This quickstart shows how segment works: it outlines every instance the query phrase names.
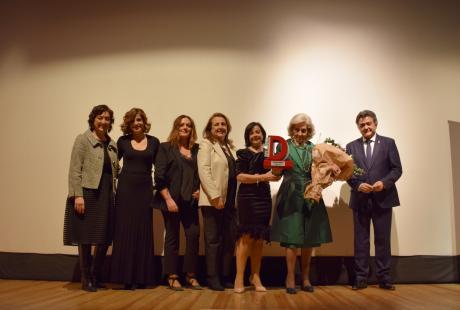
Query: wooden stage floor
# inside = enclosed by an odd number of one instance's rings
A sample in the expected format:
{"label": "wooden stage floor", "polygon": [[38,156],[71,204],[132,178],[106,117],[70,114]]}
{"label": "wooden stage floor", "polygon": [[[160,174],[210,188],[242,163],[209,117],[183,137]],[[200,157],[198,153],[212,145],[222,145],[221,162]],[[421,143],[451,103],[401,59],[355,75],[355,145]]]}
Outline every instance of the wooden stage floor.
{"label": "wooden stage floor", "polygon": [[316,309],[364,309],[368,310],[381,309],[389,310],[394,309],[406,309],[410,310],[423,309],[460,309],[460,284],[435,284],[427,285],[403,284],[397,285],[396,291],[386,291],[373,286],[361,291],[352,291],[349,286],[317,286],[314,293],[299,292],[295,295],[289,295],[281,288],[273,288],[264,293],[256,292],[250,289],[242,294],[235,294],[231,289],[224,292],[215,292],[207,289],[200,291],[194,291],[187,289],[181,292],[175,292],[164,286],[149,289],[130,291],[116,290],[112,289],[100,290],[95,293],[88,293],[79,289],[79,283],[47,281],[0,280],[0,309],[188,309]]}

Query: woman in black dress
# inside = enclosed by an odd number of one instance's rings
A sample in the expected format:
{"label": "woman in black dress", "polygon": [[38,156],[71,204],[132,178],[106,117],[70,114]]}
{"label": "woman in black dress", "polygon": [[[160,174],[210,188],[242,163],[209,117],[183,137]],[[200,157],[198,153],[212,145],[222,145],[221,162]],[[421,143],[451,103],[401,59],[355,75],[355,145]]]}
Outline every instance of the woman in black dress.
{"label": "woman in black dress", "polygon": [[119,177],[116,197],[115,232],[113,244],[111,278],[114,283],[123,283],[126,289],[142,288],[155,283],[154,274],[154,268],[153,229],[152,225],[153,215],[150,206],[153,194],[152,169],[159,145],[159,140],[155,137],[146,134],[151,126],[144,111],[137,108],[133,108],[125,114],[121,128],[125,135],[118,138],[118,157],[123,160],[123,166]]}
{"label": "woman in black dress", "polygon": [[272,205],[269,181],[277,181],[281,178],[273,174],[270,170],[263,167],[264,155],[264,150],[263,146],[265,142],[266,132],[260,123],[252,122],[246,128],[244,133],[246,148],[237,151],[236,171],[237,175],[237,180],[241,183],[237,194],[238,226],[238,236],[236,244],[236,260],[237,272],[235,280],[234,291],[238,293],[244,292],[244,273],[248,256],[251,256],[251,272],[250,281],[257,291],[262,292],[266,291],[265,287],[262,285],[259,273],[261,262],[263,244],[264,240],[269,242],[269,227]]}
{"label": "woman in black dress", "polygon": [[[103,285],[99,282],[102,267],[108,246],[112,243],[113,213],[113,191],[118,169],[117,148],[114,142],[108,135],[114,121],[113,112],[107,105],[98,105],[93,108],[88,119],[89,128],[85,133],[78,135],[74,143],[72,151],[69,172],[69,189],[64,222],[64,245],[78,245],[79,258],[81,274],[82,290],[93,292]],[[91,245],[95,245],[95,257],[92,263],[91,250]]]}
{"label": "woman in black dress", "polygon": [[163,215],[166,231],[164,249],[164,257],[163,272],[168,275],[168,283],[170,288],[177,291],[183,290],[178,278],[178,261],[180,222],[183,225],[186,239],[186,247],[182,271],[186,273],[186,284],[193,289],[202,289],[196,277],[200,233],[198,211],[199,185],[200,185],[197,168],[197,155],[198,151],[197,136],[194,122],[189,116],[181,115],[175,119],[167,142],[161,143],[155,164],[155,181],[157,192],[154,199],[153,206],[161,210]]}

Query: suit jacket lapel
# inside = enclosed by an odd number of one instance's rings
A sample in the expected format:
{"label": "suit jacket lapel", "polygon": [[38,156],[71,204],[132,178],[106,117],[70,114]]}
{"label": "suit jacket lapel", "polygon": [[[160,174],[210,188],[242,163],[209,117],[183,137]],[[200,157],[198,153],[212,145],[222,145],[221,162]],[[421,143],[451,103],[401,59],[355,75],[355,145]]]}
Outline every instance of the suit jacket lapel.
{"label": "suit jacket lapel", "polygon": [[223,158],[226,159],[226,157],[223,150],[222,149],[222,148],[218,142],[214,142],[212,145],[217,154]]}
{"label": "suit jacket lapel", "polygon": [[172,153],[176,160],[178,160],[179,163],[181,159],[182,155],[180,152],[179,148],[175,146],[171,145],[170,146],[172,150]]}
{"label": "suit jacket lapel", "polygon": [[[354,158],[355,162],[360,162],[362,166],[363,166],[366,168],[368,168],[364,150],[365,144],[364,146],[363,140],[364,139],[360,138],[356,140],[357,154],[358,155]],[[360,168],[364,168],[362,167],[360,167]],[[359,164],[358,166],[359,168]]]}

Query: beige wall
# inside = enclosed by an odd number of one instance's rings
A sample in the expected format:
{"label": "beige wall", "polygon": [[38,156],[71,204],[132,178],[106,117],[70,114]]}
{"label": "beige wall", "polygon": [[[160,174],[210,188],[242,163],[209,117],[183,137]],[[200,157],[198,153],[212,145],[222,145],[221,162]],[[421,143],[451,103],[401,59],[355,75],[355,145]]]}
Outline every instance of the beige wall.
{"label": "beige wall", "polygon": [[[379,118],[378,133],[396,138],[405,172],[398,184],[402,206],[394,210],[393,231],[393,255],[455,255],[460,253],[456,246],[459,227],[454,218],[454,201],[448,120],[460,122],[459,90],[460,86],[460,26],[454,14],[458,9],[448,5],[381,5],[377,7],[349,1],[307,2],[240,2],[174,6],[153,6],[142,4],[119,6],[103,1],[96,6],[89,1],[74,4],[45,1],[35,4],[8,1],[0,3],[0,105],[3,119],[0,123],[3,140],[0,156],[0,228],[0,251],[48,253],[76,253],[76,249],[62,246],[63,213],[67,187],[67,172],[71,147],[75,136],[85,130],[87,116],[92,106],[104,103],[112,107],[117,121],[111,137],[120,136],[119,124],[125,111],[134,106],[144,108],[152,123],[152,134],[164,141],[175,116],[184,113],[194,117],[200,131],[211,113],[221,111],[229,116],[234,128],[232,135],[239,147],[243,146],[243,129],[252,120],[263,122],[269,134],[285,135],[288,121],[296,112],[307,112],[318,128],[315,143],[331,136],[343,144],[359,136],[354,123],[355,113],[366,108],[374,110]],[[335,242],[317,250],[320,255],[352,255],[352,228],[351,213],[347,207],[349,192],[347,185],[337,183],[325,191]],[[156,252],[161,253],[162,223],[161,215],[155,212],[155,232]],[[264,249],[267,255],[283,255],[276,243]],[[279,184],[272,187],[275,194]]]}

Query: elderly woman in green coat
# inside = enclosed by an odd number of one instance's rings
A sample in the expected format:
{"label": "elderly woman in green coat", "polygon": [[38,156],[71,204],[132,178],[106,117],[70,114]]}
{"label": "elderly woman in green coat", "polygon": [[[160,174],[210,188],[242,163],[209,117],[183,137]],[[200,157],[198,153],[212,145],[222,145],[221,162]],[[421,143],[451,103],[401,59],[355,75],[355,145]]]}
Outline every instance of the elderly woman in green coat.
{"label": "elderly woman in green coat", "polygon": [[276,209],[273,220],[271,236],[271,240],[277,242],[286,249],[287,274],[286,279],[286,292],[290,294],[298,293],[295,287],[295,266],[298,248],[301,248],[301,263],[302,279],[301,290],[312,293],[314,289],[309,278],[311,257],[313,248],[332,241],[331,232],[327,212],[323,201],[312,203],[303,198],[306,186],[311,182],[311,169],[313,144],[309,141],[315,133],[314,125],[306,114],[301,113],[294,116],[289,123],[288,132],[291,139],[288,139],[289,153],[289,159],[293,161],[293,168],[283,172],[283,180],[276,198]]}

